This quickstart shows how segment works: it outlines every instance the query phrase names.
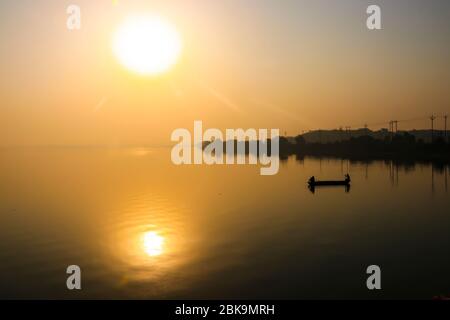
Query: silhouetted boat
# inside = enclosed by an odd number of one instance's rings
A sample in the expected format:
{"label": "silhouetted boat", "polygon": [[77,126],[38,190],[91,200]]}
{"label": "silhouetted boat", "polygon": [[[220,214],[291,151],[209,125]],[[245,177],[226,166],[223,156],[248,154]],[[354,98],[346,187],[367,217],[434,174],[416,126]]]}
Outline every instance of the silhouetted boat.
{"label": "silhouetted boat", "polygon": [[349,186],[351,181],[351,179],[349,175],[347,173],[345,176],[345,180],[334,180],[336,181],[331,180],[327,181],[325,180],[323,181],[317,180],[316,181],[314,176],[309,179],[308,181],[308,185],[313,187],[318,186]]}

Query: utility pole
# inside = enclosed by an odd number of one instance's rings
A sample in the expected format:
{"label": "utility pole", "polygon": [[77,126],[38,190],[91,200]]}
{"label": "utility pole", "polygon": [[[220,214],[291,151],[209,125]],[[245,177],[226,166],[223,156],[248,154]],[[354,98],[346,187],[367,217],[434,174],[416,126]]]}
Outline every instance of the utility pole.
{"label": "utility pole", "polygon": [[433,114],[430,118],[431,122],[431,141],[433,144],[434,140],[434,121],[436,118]]}
{"label": "utility pole", "polygon": [[351,128],[352,127],[348,126],[346,128],[348,135],[349,138],[351,138]]}
{"label": "utility pole", "polygon": [[389,123],[389,128],[391,140],[392,141],[394,134],[394,122],[392,119]]}

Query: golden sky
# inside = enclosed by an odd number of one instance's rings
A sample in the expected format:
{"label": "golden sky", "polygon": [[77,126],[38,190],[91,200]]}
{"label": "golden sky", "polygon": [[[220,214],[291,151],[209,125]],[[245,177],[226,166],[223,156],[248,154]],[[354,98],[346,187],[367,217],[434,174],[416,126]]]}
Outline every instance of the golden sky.
{"label": "golden sky", "polygon": [[[381,6],[383,30],[370,31],[365,27],[367,1],[320,1],[230,0],[119,1],[105,0],[44,1],[19,0],[0,2],[0,96],[0,145],[170,145],[170,132],[179,127],[192,128],[194,120],[202,120],[205,127],[230,128],[276,128],[293,135],[309,129],[360,125],[450,112],[450,58],[450,1],[375,1]],[[161,16],[175,27],[182,41],[182,51],[176,65],[168,71],[157,76],[140,75],[123,67],[113,53],[112,42],[119,25],[132,14],[149,14]],[[68,4],[80,5],[82,30],[70,32],[66,27]],[[426,121],[408,126],[425,127]]]}

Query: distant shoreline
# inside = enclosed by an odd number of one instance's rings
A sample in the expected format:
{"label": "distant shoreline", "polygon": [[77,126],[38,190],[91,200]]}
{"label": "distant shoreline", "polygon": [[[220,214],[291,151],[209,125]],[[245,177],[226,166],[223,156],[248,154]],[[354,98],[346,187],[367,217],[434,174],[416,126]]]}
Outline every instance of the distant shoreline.
{"label": "distant shoreline", "polygon": [[299,136],[293,138],[280,137],[280,157],[292,155],[309,156],[350,158],[380,160],[425,161],[450,162],[450,144],[446,142],[442,137],[437,137],[433,143],[426,143],[421,140],[417,140],[413,135],[406,133],[402,133],[386,137],[383,139],[377,139],[370,136],[366,136],[352,137],[346,140],[325,143],[311,142],[307,142],[303,136]]}
{"label": "distant shoreline", "polygon": [[[427,143],[406,132],[387,136],[382,139],[378,139],[371,136],[365,135],[332,142],[307,142],[304,136],[300,135],[296,137],[279,137],[279,155],[282,160],[293,155],[300,157],[311,156],[315,157],[340,158],[352,159],[364,161],[375,160],[395,160],[403,162],[410,162],[414,161],[425,162],[440,162],[445,164],[450,163],[450,143],[446,142],[442,136],[437,137],[431,142]],[[245,140],[245,154],[249,154],[250,141]],[[234,152],[237,153],[237,142],[239,141],[234,140]],[[226,151],[226,141],[223,141],[223,150]],[[271,141],[267,139],[267,146],[270,148]],[[210,142],[205,142],[203,148],[207,146]],[[255,153],[258,153],[258,147]]]}

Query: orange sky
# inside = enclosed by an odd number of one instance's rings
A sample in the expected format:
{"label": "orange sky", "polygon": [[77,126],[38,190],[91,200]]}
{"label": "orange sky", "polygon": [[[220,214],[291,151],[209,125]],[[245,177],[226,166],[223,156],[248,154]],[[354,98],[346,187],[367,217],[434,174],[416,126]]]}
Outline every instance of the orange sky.
{"label": "orange sky", "polygon": [[[380,1],[383,16],[383,31],[368,31],[365,26],[367,1],[285,1],[254,0],[244,1],[117,1],[72,1],[82,9],[82,30],[69,32],[66,27],[66,3],[62,1],[23,1],[3,1],[0,5],[0,64],[1,70],[0,145],[141,145],[169,145],[171,131],[180,127],[192,128],[193,120],[202,120],[205,127],[232,128],[278,128],[291,134],[314,128],[328,128],[426,116],[432,113],[443,114],[450,111],[450,94],[448,88],[450,77],[450,3],[445,1]],[[124,69],[113,55],[111,41],[117,26],[132,13],[149,13],[161,15],[175,25],[182,37],[183,51],[177,65],[168,72],[158,77],[142,76]],[[408,123],[408,127],[424,127],[429,123],[423,122]]]}

